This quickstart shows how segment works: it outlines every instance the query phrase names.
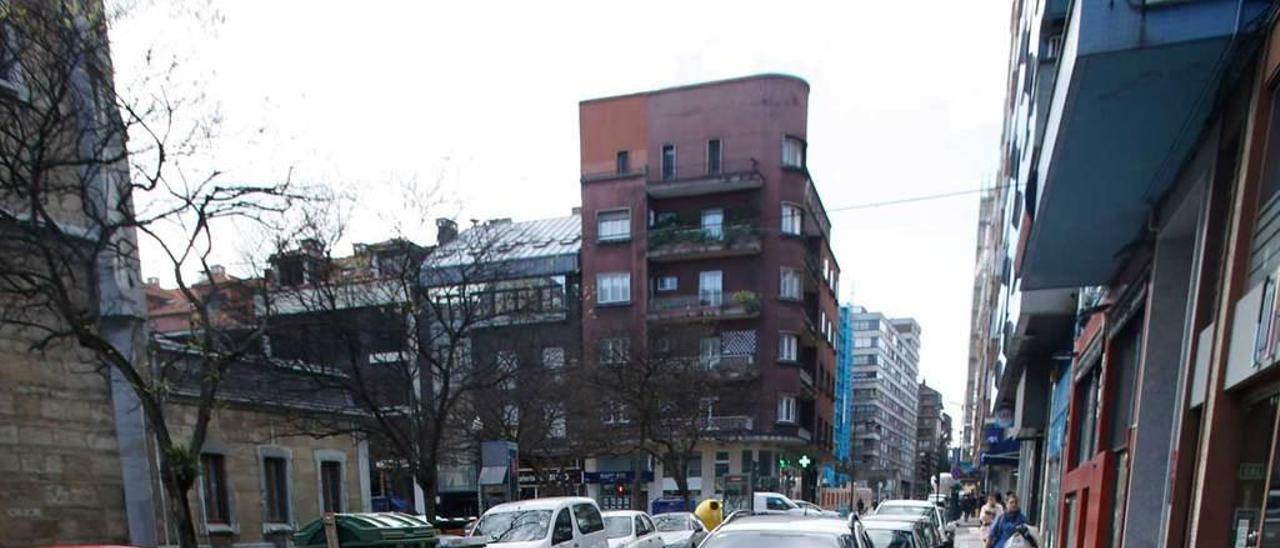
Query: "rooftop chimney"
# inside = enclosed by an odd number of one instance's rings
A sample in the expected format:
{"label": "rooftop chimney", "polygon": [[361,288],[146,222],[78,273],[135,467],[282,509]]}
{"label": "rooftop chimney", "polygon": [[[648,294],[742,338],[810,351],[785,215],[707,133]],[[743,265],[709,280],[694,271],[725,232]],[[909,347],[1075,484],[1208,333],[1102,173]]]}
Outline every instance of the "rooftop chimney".
{"label": "rooftop chimney", "polygon": [[146,280],[146,285],[150,287],[159,287],[160,281],[158,277],[148,277]]}
{"label": "rooftop chimney", "polygon": [[439,218],[436,220],[437,228],[437,245],[442,246],[454,240],[458,234],[457,224],[454,220],[446,218]]}
{"label": "rooftop chimney", "polygon": [[580,206],[576,206],[571,208],[571,215],[581,215],[581,208]]}

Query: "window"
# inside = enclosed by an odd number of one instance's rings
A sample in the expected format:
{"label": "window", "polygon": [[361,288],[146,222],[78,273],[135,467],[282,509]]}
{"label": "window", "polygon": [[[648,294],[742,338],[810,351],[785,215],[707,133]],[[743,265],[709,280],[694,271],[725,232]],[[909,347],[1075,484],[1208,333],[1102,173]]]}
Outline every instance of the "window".
{"label": "window", "polygon": [[290,511],[290,499],[288,485],[288,464],[286,458],[275,456],[269,456],[262,459],[265,514],[265,522],[282,524],[291,522]]}
{"label": "window", "polygon": [[801,282],[800,273],[798,269],[787,267],[781,267],[781,274],[779,296],[784,299],[800,300],[801,296]]}
{"label": "window", "polygon": [[568,508],[561,510],[557,516],[554,523],[552,543],[555,544],[566,543],[573,540],[573,526]]}
{"label": "window", "polygon": [[616,401],[611,401],[606,404],[602,420],[603,423],[608,425],[623,424],[627,424],[629,421],[626,416],[625,406],[621,403]]}
{"label": "window", "polygon": [[582,534],[587,534],[603,530],[604,526],[602,516],[593,504],[577,504],[573,506],[574,516],[577,522],[578,529]]}
{"label": "window", "polygon": [[722,209],[708,209],[702,211],[701,218],[701,227],[703,235],[707,238],[718,240],[723,237],[723,225],[724,215]]}
{"label": "window", "polygon": [[517,385],[518,359],[515,353],[507,350],[498,351],[496,359],[497,371],[500,376],[500,381],[498,387],[505,390],[514,390]]}
{"label": "window", "polygon": [[605,338],[600,340],[599,348],[600,354],[600,363],[608,365],[619,365],[625,363],[629,356],[629,340],[625,338]]}
{"label": "window", "polygon": [[766,500],[766,506],[768,510],[775,511],[786,511],[791,509],[792,507],[787,504],[782,498],[770,496]]}
{"label": "window", "polygon": [[499,418],[503,426],[510,428],[514,428],[518,427],[520,419],[520,410],[518,406],[510,404],[502,406],[502,407],[499,411],[501,415]]}
{"label": "window", "polygon": [[630,302],[630,273],[625,271],[620,273],[603,273],[597,275],[597,304],[621,304]]}
{"label": "window", "polygon": [[722,349],[721,348],[721,341],[720,337],[706,337],[699,340],[699,354],[700,364],[705,368],[713,368],[718,366],[721,358]]}
{"label": "window", "polygon": [[831,269],[830,262],[828,258],[824,257],[822,262],[823,266],[823,277],[824,281],[831,282]]}
{"label": "window", "polygon": [[706,271],[699,274],[699,297],[700,303],[704,306],[720,306],[723,301],[722,271]]}
{"label": "window", "polygon": [[674,145],[667,144],[662,146],[662,151],[661,168],[663,180],[671,180],[675,178],[676,172],[675,161],[676,163],[676,153]]}
{"label": "window", "polygon": [[678,289],[678,278],[675,276],[662,276],[657,278],[656,287],[657,291],[674,291]]}
{"label": "window", "polygon": [[342,463],[338,461],[322,461],[320,470],[321,482],[322,512],[333,512],[338,513],[343,512]]}
{"label": "window", "polygon": [[707,146],[707,174],[714,175],[720,174],[722,170],[721,159],[721,139],[709,139]]}
{"label": "window", "polygon": [[[869,348],[877,345],[878,339],[877,337],[855,337],[853,343],[854,348]],[[870,361],[869,363],[874,363],[874,361]]]}
{"label": "window", "polygon": [[686,461],[686,477],[691,478],[700,478],[702,475],[702,460],[701,455],[695,454],[689,456]]}
{"label": "window", "polygon": [[642,516],[636,515],[633,519],[633,524],[635,531],[636,537],[642,537],[649,534],[651,532]]}
{"label": "window", "polygon": [[783,423],[795,423],[797,419],[796,407],[797,405],[795,396],[780,396],[777,405],[777,413],[776,422]]}
{"label": "window", "polygon": [[548,437],[555,439],[561,439],[565,438],[567,434],[566,415],[564,404],[556,404],[548,407],[546,411],[548,418]]}
{"label": "window", "polygon": [[781,207],[781,233],[791,235],[799,235],[802,233],[803,219],[803,213],[800,207],[792,204],[783,204]]}
{"label": "window", "polygon": [[546,347],[542,349],[542,356],[541,360],[543,367],[550,369],[559,369],[564,367],[566,360],[565,355],[565,351],[563,347]]}
{"label": "window", "polygon": [[230,524],[230,508],[228,497],[225,461],[224,456],[219,454],[205,454],[201,456],[203,497],[206,524]]}
{"label": "window", "polygon": [[786,361],[793,362],[797,360],[798,337],[794,334],[784,333],[779,337],[778,359],[781,361]]}
{"label": "window", "polygon": [[598,229],[598,241],[622,241],[630,239],[630,209],[626,210],[620,210],[602,211],[597,213]]}
{"label": "window", "polygon": [[617,152],[616,160],[616,172],[620,175],[628,173],[630,171],[629,160],[629,151],[624,150]]}
{"label": "window", "polygon": [[784,167],[801,168],[805,168],[805,144],[801,139],[790,136],[784,138],[782,150],[782,163]]}

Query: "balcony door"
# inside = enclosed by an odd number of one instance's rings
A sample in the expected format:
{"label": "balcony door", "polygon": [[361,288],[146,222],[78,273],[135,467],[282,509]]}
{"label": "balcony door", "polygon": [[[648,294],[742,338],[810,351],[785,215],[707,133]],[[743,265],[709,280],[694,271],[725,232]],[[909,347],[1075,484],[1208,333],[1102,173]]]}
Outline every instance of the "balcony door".
{"label": "balcony door", "polygon": [[709,239],[720,240],[723,236],[723,228],[724,214],[722,209],[708,209],[701,212],[701,228],[704,235]]}
{"label": "balcony door", "polygon": [[721,306],[723,299],[722,271],[705,271],[700,273],[699,278],[699,297],[700,303],[704,306]]}

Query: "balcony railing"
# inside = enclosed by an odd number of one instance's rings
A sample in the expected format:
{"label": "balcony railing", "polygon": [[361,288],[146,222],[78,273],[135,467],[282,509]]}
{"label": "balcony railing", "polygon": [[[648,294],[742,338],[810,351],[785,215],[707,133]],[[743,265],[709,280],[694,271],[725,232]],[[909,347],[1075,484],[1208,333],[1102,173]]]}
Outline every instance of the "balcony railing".
{"label": "balcony railing", "polygon": [[760,302],[757,295],[750,291],[739,291],[731,294],[719,293],[705,293],[701,295],[686,295],[651,298],[649,305],[649,319],[655,321],[696,321],[706,319],[744,319],[758,317],[760,310]]}
{"label": "balcony railing", "polygon": [[661,165],[648,170],[648,192],[651,196],[660,198],[679,197],[761,188],[764,180],[757,161],[753,158],[724,160],[717,169],[709,169],[704,165],[696,172],[686,171],[690,166],[681,166],[677,163],[677,169],[669,174],[664,172]]}
{"label": "balcony railing", "polygon": [[689,258],[709,258],[741,255],[758,254],[761,250],[760,230],[755,226],[748,224],[735,224],[703,227],[692,227],[680,226],[656,229],[649,232],[649,259],[657,261],[665,261]]}

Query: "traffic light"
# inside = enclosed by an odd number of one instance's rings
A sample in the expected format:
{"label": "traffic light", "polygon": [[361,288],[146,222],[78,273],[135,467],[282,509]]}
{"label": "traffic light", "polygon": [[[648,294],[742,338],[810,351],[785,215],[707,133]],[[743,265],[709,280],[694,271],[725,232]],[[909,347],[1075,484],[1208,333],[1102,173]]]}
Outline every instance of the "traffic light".
{"label": "traffic light", "polygon": [[616,496],[621,497],[626,494],[626,489],[625,485],[621,483],[616,483],[615,490]]}

